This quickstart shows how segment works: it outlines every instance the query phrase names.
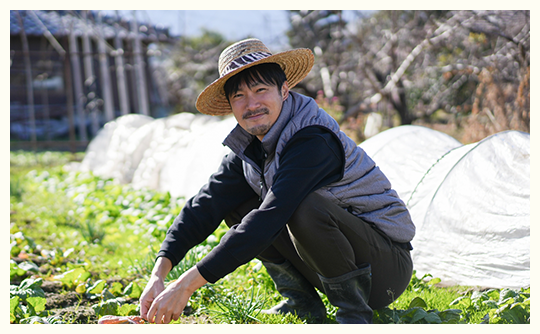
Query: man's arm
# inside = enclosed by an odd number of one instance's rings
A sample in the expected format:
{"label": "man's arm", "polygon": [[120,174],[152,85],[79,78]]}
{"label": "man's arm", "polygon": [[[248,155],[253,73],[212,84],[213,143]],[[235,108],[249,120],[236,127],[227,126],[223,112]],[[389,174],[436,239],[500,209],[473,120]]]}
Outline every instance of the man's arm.
{"label": "man's arm", "polygon": [[226,215],[243,203],[256,195],[244,178],[241,159],[231,152],[224,157],[218,171],[211,176],[208,183],[202,187],[198,194],[187,201],[182,210],[169,229],[157,257],[167,257],[175,267],[183,258],[188,250],[204,241],[219,225]]}
{"label": "man's arm", "polygon": [[269,246],[282,231],[288,221],[298,206],[308,194],[326,185],[339,180],[343,176],[344,157],[343,148],[338,138],[327,129],[316,127],[309,127],[300,131],[291,138],[281,155],[280,166],[274,178],[273,185],[259,208],[252,211],[244,217],[240,223],[229,230],[222,238],[219,245],[214,248],[208,255],[197,264],[197,268],[209,282],[214,282],[233,271],[239,266],[248,262]]}
{"label": "man's arm", "polygon": [[[188,270],[177,280],[171,283],[165,288],[164,282],[167,275],[170,271],[184,256],[189,249],[203,241],[215,230],[226,214],[248,199],[256,195],[243,177],[241,160],[231,153],[222,159],[222,163],[218,171],[210,177],[209,182],[202,188],[198,194],[189,200],[171,226],[162,245],[149,280],[140,298],[141,310],[140,315],[149,321],[159,323],[166,323],[178,319],[192,293],[207,282],[195,267]],[[230,196],[234,192],[234,196]]]}

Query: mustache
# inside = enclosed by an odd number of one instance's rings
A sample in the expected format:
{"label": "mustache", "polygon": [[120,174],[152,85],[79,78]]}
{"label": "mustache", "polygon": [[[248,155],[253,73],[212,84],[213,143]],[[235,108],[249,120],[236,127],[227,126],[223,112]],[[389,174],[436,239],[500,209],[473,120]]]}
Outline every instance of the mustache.
{"label": "mustache", "polygon": [[244,114],[243,114],[242,118],[244,119],[261,114],[269,114],[269,112],[268,108],[263,108],[265,107],[257,109],[256,110],[248,111]]}

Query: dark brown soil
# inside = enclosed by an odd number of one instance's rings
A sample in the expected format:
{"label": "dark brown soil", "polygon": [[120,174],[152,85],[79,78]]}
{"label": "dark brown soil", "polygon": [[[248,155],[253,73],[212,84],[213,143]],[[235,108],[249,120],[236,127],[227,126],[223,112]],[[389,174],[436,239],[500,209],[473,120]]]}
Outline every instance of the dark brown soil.
{"label": "dark brown soil", "polygon": [[61,308],[65,308],[70,306],[74,306],[80,304],[82,304],[82,300],[80,295],[75,292],[71,291],[64,294],[52,293],[45,293],[46,299],[47,300],[46,305],[46,309],[48,310]]}
{"label": "dark brown soil", "polygon": [[72,291],[63,291],[61,282],[44,281],[41,287],[44,290],[46,299],[46,309],[50,314],[61,318],[65,323],[82,324],[93,324],[97,323],[97,317],[94,311],[91,307],[91,302],[82,295]]}
{"label": "dark brown soil", "polygon": [[54,310],[53,309],[51,313],[62,318],[65,323],[74,324],[97,324],[98,319],[94,311],[91,307],[85,306],[70,306],[63,308]]}
{"label": "dark brown soil", "polygon": [[45,293],[58,293],[62,290],[62,286],[61,282],[53,281],[43,281],[41,288],[43,289]]}

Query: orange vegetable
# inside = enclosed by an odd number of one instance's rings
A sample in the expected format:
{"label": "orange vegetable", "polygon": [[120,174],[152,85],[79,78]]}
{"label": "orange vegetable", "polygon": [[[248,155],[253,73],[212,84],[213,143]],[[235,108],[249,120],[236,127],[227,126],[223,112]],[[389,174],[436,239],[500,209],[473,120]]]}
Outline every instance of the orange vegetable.
{"label": "orange vegetable", "polygon": [[145,320],[139,316],[122,316],[106,315],[104,316],[98,320],[98,324],[144,324]]}

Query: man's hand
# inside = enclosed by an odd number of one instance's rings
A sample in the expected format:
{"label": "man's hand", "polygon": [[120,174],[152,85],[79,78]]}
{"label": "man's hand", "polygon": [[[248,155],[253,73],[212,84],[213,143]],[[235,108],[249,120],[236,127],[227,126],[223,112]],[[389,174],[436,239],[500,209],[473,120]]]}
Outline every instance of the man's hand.
{"label": "man's hand", "polygon": [[151,322],[154,322],[158,324],[169,323],[173,320],[178,320],[184,309],[191,295],[200,287],[207,283],[207,282],[200,274],[196,267],[193,267],[187,271],[177,280],[168,285],[166,289],[161,292],[158,296],[154,298],[147,312],[143,305],[143,301],[141,297],[141,315]]}
{"label": "man's hand", "polygon": [[165,289],[164,284],[164,280],[156,276],[152,276],[146,286],[140,298],[140,306],[141,304],[140,313],[141,317],[147,320],[148,311],[156,297]]}
{"label": "man's hand", "polygon": [[172,264],[170,260],[164,257],[160,257],[156,262],[153,269],[150,279],[141,295],[140,299],[140,303],[141,307],[140,312],[141,317],[147,320],[149,320],[147,316],[152,303],[159,294],[165,289],[164,284],[164,280],[166,276],[172,268]]}

